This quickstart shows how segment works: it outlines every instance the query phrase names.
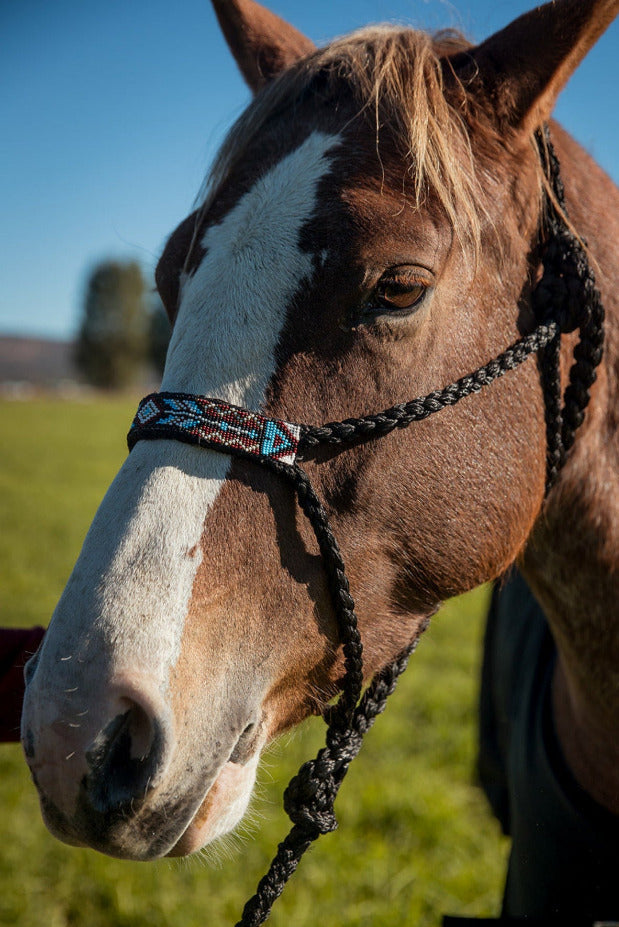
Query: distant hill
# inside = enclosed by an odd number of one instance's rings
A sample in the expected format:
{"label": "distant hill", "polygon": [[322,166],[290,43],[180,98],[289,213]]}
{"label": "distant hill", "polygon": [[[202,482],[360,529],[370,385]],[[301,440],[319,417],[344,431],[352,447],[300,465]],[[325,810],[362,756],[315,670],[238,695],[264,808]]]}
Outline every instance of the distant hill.
{"label": "distant hill", "polygon": [[72,359],[73,342],[47,339],[15,336],[0,336],[0,384],[15,383],[24,383],[39,387],[53,388],[65,383],[79,380],[79,376]]}
{"label": "distant hill", "polygon": [[[73,362],[74,341],[0,335],[0,395],[12,398],[27,398],[31,395],[47,391],[68,396],[92,392],[93,388],[87,385]],[[161,376],[151,365],[137,370],[136,382],[130,389],[149,393],[159,388]]]}

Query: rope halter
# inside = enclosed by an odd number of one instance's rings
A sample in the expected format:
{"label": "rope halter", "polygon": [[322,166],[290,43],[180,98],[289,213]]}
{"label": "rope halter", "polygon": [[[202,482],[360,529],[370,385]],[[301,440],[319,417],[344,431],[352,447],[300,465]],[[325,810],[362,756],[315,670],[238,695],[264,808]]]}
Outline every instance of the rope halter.
{"label": "rope halter", "polygon": [[[285,790],[284,807],[293,824],[236,927],[256,927],[266,920],[273,904],[311,843],[321,834],[335,830],[334,800],[352,759],[359,753],[363,736],[383,709],[417,642],[410,645],[392,663],[376,675],[362,697],[363,673],[362,644],[342,557],[324,509],[299,461],[310,459],[321,445],[348,447],[424,419],[478,391],[525,362],[533,353],[539,353],[546,412],[547,450],[547,492],[553,484],[582,421],[602,354],[604,310],[582,244],[565,224],[566,212],[558,162],[546,129],[536,137],[553,197],[546,195],[543,235],[544,274],[531,297],[538,325],[492,361],[444,388],[376,414],[313,427],[273,419],[213,398],[171,392],[153,393],[142,400],[128,435],[129,449],[143,439],[172,439],[249,459],[279,474],[294,487],[300,507],[310,521],[321,552],[344,655],[345,672],[338,701],[326,710],[326,744],[314,759],[304,764]],[[560,389],[559,356],[561,334],[578,328],[580,333],[568,385],[562,398]]]}

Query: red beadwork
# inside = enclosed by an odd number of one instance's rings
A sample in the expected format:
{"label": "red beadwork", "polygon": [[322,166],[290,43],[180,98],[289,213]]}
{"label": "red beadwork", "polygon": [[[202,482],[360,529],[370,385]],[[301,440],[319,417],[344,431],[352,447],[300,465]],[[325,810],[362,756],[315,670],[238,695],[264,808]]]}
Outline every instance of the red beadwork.
{"label": "red beadwork", "polygon": [[151,394],[141,401],[129,433],[128,440],[131,448],[140,438],[165,437],[186,440],[223,450],[264,458],[269,458],[293,465],[296,458],[300,434],[300,426],[278,420],[270,419],[260,414],[211,398],[170,393]]}

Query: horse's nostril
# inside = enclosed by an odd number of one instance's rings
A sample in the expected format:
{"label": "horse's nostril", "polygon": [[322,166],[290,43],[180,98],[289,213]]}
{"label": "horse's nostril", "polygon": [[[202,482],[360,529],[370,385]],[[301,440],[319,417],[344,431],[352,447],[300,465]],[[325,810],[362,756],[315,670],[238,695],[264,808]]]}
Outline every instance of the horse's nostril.
{"label": "horse's nostril", "polygon": [[229,762],[235,763],[239,765],[244,765],[250,758],[254,754],[257,742],[261,732],[262,724],[252,721],[246,727],[240,736],[229,758]]}
{"label": "horse's nostril", "polygon": [[116,716],[96,737],[86,755],[90,770],[84,782],[90,802],[96,810],[105,813],[120,811],[129,804],[135,809],[135,802],[142,800],[160,777],[164,763],[166,751],[165,727],[157,718],[151,717],[141,705],[124,698],[129,707],[125,712]]}
{"label": "horse's nostril", "polygon": [[152,750],[155,733],[155,722],[150,719],[146,711],[139,704],[133,704],[126,714],[127,722],[127,730],[131,744],[131,759],[144,760]]}

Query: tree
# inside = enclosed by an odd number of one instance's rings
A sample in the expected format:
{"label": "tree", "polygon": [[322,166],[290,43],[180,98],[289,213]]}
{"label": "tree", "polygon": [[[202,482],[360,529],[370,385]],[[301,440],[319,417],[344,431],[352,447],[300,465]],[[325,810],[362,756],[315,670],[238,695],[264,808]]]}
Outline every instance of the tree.
{"label": "tree", "polygon": [[88,382],[97,387],[114,389],[128,386],[141,376],[148,361],[149,345],[148,319],[145,303],[145,290],[143,277],[139,265],[134,262],[126,263],[109,260],[97,265],[88,278],[84,302],[83,317],[76,344],[76,363]]}

